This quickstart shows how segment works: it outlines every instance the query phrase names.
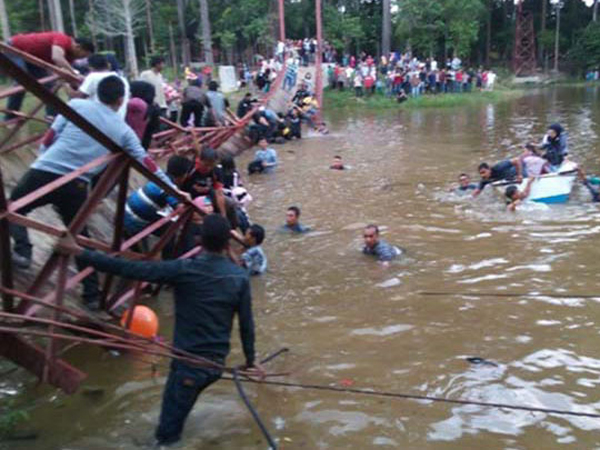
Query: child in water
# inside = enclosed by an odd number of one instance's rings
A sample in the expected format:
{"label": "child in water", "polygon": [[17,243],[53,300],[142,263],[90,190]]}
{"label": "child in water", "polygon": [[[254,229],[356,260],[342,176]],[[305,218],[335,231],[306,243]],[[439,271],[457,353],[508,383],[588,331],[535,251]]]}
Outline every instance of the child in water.
{"label": "child in water", "polygon": [[342,160],[342,157],[338,155],[336,155],[335,157],[334,155],[332,166],[331,164],[330,169],[337,170],[345,170],[345,167]]}
{"label": "child in water", "polygon": [[264,227],[253,223],[247,230],[244,237],[244,242],[248,249],[241,256],[241,261],[244,267],[249,271],[250,275],[259,275],[264,273],[267,269],[267,259],[261,245],[264,240],[265,234]]}

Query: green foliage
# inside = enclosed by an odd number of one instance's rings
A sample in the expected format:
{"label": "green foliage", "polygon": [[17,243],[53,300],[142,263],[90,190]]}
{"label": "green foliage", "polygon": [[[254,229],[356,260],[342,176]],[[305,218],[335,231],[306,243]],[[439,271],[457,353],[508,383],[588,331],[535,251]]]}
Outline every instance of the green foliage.
{"label": "green foliage", "polygon": [[600,23],[596,22],[597,23],[590,23],[584,30],[581,36],[573,48],[569,55],[571,60],[575,65],[577,70],[582,71],[589,69],[600,68]]}
{"label": "green foliage", "polygon": [[27,411],[15,407],[14,401],[10,400],[4,404],[0,411],[0,438],[4,438],[10,436],[10,434],[14,432],[15,427],[21,423],[29,420],[29,415]]}

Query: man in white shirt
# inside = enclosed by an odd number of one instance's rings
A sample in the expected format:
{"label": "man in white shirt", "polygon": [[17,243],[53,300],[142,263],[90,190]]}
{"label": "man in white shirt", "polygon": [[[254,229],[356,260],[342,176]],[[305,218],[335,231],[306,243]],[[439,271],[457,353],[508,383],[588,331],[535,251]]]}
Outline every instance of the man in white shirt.
{"label": "man in white shirt", "polygon": [[151,69],[144,71],[140,74],[140,80],[148,82],[154,86],[155,90],[155,102],[164,113],[166,113],[167,105],[164,89],[164,81],[161,72],[164,67],[164,58],[160,56],[151,57],[150,66],[151,64]]}
{"label": "man in white shirt", "polygon": [[130,97],[129,88],[129,84],[126,79],[120,76],[115,72],[110,70],[108,61],[105,56],[98,54],[93,54],[88,59],[88,64],[91,71],[85,78],[77,91],[83,95],[76,95],[74,96],[87,98],[95,101],[99,101],[97,91],[99,83],[105,78],[112,75],[118,76],[123,82],[125,86],[125,96],[124,101],[118,111],[119,116],[124,119],[127,111],[127,103]]}

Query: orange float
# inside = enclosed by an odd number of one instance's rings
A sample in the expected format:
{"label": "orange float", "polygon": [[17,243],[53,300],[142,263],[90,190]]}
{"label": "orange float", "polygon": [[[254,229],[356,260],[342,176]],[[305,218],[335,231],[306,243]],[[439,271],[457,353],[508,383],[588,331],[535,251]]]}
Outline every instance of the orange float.
{"label": "orange float", "polygon": [[[155,312],[149,307],[142,305],[137,305],[134,309],[132,318],[129,329],[132,333],[148,338],[152,338],[157,335],[159,327],[159,321]],[[125,327],[128,320],[129,310],[126,310],[121,319],[121,325]]]}

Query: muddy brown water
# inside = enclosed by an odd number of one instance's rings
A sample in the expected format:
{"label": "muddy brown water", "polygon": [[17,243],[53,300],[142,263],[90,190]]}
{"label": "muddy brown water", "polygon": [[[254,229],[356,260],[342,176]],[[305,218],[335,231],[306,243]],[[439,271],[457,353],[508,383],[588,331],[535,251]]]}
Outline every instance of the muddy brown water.
{"label": "muddy brown water", "polygon": [[[268,274],[253,281],[258,350],[264,355],[287,345],[292,351],[269,365],[274,370],[293,370],[292,381],[430,395],[600,413],[600,346],[600,280],[598,276],[600,213],[584,190],[575,191],[571,203],[540,211],[505,212],[498,197],[489,192],[476,201],[455,198],[445,190],[462,170],[475,175],[478,162],[492,162],[514,154],[523,142],[540,138],[549,122],[560,121],[570,133],[571,155],[591,172],[599,173],[600,91],[596,88],[566,88],[542,91],[504,103],[452,109],[378,113],[327,111],[331,134],[277,147],[281,163],[275,174],[247,179],[254,200],[250,214],[267,229]],[[247,391],[282,449],[347,449],[388,448],[427,449],[588,449],[600,447],[600,420],[470,406],[462,406],[264,386],[247,386]],[[2,400],[31,407],[29,425],[39,432],[38,440],[0,444],[1,449],[139,449],[150,439],[157,419],[166,369],[163,363],[155,376],[146,362],[93,349],[78,348],[69,353],[69,360],[89,374],[88,388],[68,397],[19,373],[2,380]],[[229,381],[221,381],[203,394],[188,420],[181,449],[256,449],[268,448]],[[385,239],[407,249],[406,257],[385,269],[360,253],[362,226],[372,222],[381,225]],[[289,205],[302,207],[302,221],[316,231],[303,237],[276,234]],[[161,313],[162,333],[170,336],[172,317],[170,293],[149,304]],[[327,169],[333,154],[341,154],[351,169],[340,173]],[[242,361],[236,331],[230,364]],[[444,291],[471,295],[423,296],[420,291]],[[467,357],[482,357],[496,365],[470,365]],[[503,298],[476,294],[507,292],[524,295]],[[242,167],[252,155],[247,153],[237,161]],[[538,294],[562,294],[574,297],[556,298]],[[598,298],[576,297],[591,294]]]}

